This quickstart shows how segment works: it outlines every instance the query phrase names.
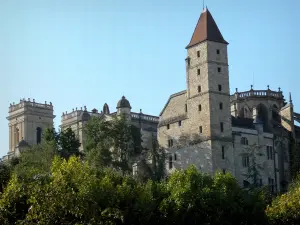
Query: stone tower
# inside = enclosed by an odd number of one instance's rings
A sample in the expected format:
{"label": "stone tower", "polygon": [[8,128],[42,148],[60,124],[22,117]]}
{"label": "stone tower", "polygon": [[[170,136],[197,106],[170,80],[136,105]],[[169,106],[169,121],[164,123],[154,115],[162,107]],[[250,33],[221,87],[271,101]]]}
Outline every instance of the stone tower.
{"label": "stone tower", "polygon": [[130,102],[124,97],[126,96],[122,96],[122,97],[117,104],[117,115],[121,115],[121,114],[125,115],[125,117],[129,122],[131,119],[131,107]]}
{"label": "stone tower", "polygon": [[23,99],[17,104],[10,104],[9,111],[9,115],[7,118],[9,122],[9,154],[13,153],[18,146],[21,141],[27,143],[31,145],[40,143],[42,138],[42,132],[47,128],[53,127],[53,120],[55,117],[53,113],[53,107],[52,103],[48,104],[45,102],[44,104],[38,103],[33,99],[32,102],[29,98],[28,100]]}
{"label": "stone tower", "polygon": [[[225,170],[233,170],[233,164],[229,161],[233,161],[232,148],[232,130],[230,108],[230,97],[229,80],[228,63],[227,48],[228,42],[226,42],[218,28],[209,10],[206,8],[201,14],[190,42],[187,47],[186,70],[187,89],[186,94],[187,99],[186,104],[186,111],[189,119],[191,133],[200,133],[206,144],[211,150],[211,172],[215,172],[218,169]],[[221,160],[225,151],[228,160]]]}

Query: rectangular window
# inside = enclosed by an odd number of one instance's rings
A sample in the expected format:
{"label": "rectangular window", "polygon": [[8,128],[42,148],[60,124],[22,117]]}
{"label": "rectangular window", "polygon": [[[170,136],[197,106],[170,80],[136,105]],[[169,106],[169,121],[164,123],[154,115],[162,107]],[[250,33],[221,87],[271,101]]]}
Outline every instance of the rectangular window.
{"label": "rectangular window", "polygon": [[178,125],[180,128],[181,124],[181,121],[178,121]]}
{"label": "rectangular window", "polygon": [[174,161],[178,160],[177,159],[177,155],[178,154],[174,153]]}
{"label": "rectangular window", "polygon": [[197,69],[197,75],[200,75],[200,69]]}
{"label": "rectangular window", "polygon": [[275,184],[274,186],[275,182],[274,184],[274,179],[270,178],[268,178],[268,184],[271,192],[273,193],[274,192],[274,188]]}
{"label": "rectangular window", "polygon": [[185,104],[185,112],[187,112],[187,104]]}
{"label": "rectangular window", "polygon": [[167,124],[167,129],[170,129],[170,124]]}
{"label": "rectangular window", "polygon": [[172,156],[169,156],[169,169],[172,169],[173,167],[172,160]]}
{"label": "rectangular window", "polygon": [[221,71],[221,67],[217,67],[219,68],[217,69],[220,74]]}
{"label": "rectangular window", "polygon": [[242,137],[241,140],[241,144],[244,145],[248,145],[248,139],[246,137]]}
{"label": "rectangular window", "polygon": [[198,93],[202,92],[201,91],[201,86],[198,86]]}
{"label": "rectangular window", "polygon": [[221,111],[223,108],[223,104],[221,103],[219,103],[219,107]]}
{"label": "rectangular window", "polygon": [[199,129],[200,133],[202,133],[202,126],[200,126]]}
{"label": "rectangular window", "polygon": [[216,52],[219,56],[220,53],[220,50],[218,49],[217,48]]}
{"label": "rectangular window", "polygon": [[200,55],[200,51],[197,51],[197,56],[199,59]]}
{"label": "rectangular window", "polygon": [[222,133],[224,130],[224,126],[222,121],[220,124],[220,129]]}
{"label": "rectangular window", "polygon": [[226,147],[222,146],[222,159],[225,159],[225,148]]}
{"label": "rectangular window", "polygon": [[273,158],[273,147],[271,146],[266,146],[267,155],[267,159],[270,160],[274,159]]}
{"label": "rectangular window", "polygon": [[168,147],[172,147],[173,145],[173,141],[174,140],[170,139],[168,141]]}
{"label": "rectangular window", "polygon": [[222,91],[222,85],[219,84],[218,86],[218,90],[221,91]]}
{"label": "rectangular window", "polygon": [[242,166],[246,168],[247,167],[249,167],[249,156],[243,156],[242,159]]}
{"label": "rectangular window", "polygon": [[201,111],[202,109],[201,103],[199,106],[198,104],[198,111]]}

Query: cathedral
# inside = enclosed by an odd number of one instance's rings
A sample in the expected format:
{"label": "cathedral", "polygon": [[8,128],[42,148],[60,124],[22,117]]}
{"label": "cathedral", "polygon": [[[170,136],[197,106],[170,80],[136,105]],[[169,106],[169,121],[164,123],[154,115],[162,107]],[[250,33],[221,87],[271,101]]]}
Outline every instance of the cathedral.
{"label": "cathedral", "polygon": [[[158,127],[158,140],[160,145],[168,149],[169,155],[167,168],[170,173],[175,169],[185,169],[188,165],[193,164],[201,171],[213,175],[216,171],[229,172],[236,177],[241,186],[248,187],[252,182],[251,174],[255,169],[258,173],[256,180],[257,185],[268,185],[273,192],[286,190],[290,177],[290,154],[292,141],[300,142],[300,128],[294,124],[294,120],[299,121],[300,115],[294,112],[291,94],[287,103],[280,88],[272,91],[269,86],[264,90],[255,90],[252,85],[249,91],[241,91],[237,90],[231,95],[229,85],[227,42],[222,35],[209,10],[205,8],[201,14],[189,43],[186,47],[187,51],[186,64],[186,89],[171,95],[161,112]],[[252,168],[255,163],[256,167]]]}
{"label": "cathedral", "polygon": [[[166,163],[166,170],[171,173],[176,169],[185,169],[192,163],[201,171],[212,175],[217,171],[229,172],[236,177],[241,186],[248,187],[252,181],[249,174],[255,163],[258,172],[257,181],[260,185],[268,185],[273,192],[284,191],[291,179],[290,170],[291,142],[295,142],[298,148],[300,141],[300,127],[296,126],[294,121],[300,121],[300,114],[294,113],[291,93],[287,102],[280,88],[276,90],[271,90],[268,85],[265,90],[255,90],[252,85],[249,91],[241,91],[236,89],[235,93],[230,94],[227,47],[228,43],[222,35],[209,10],[205,8],[200,16],[191,39],[186,47],[187,55],[185,60],[186,68],[186,90],[175,93],[170,96],[158,117],[138,112],[131,112],[130,102],[123,96],[117,104],[116,111],[111,113],[108,105],[104,104],[102,111],[95,109],[89,110],[85,107],[62,113],[60,128],[63,130],[70,127],[76,134],[81,144],[80,149],[83,150],[85,145],[84,125],[92,117],[102,117],[108,119],[124,113],[130,122],[141,130],[144,148],[151,148],[152,138],[157,138],[159,145],[167,150],[168,156]],[[10,105],[8,118],[9,124],[9,151],[5,159],[17,154],[24,148],[41,142],[43,130],[53,126],[54,115],[52,102],[38,103],[33,100],[21,99],[19,103]]]}
{"label": "cathedral", "polygon": [[[24,149],[29,146],[40,143],[42,139],[42,133],[45,129],[53,127],[53,120],[55,116],[53,113],[53,106],[50,101],[49,105],[46,101],[44,104],[35,102],[35,99],[21,99],[18,104],[12,103],[9,108],[9,115],[7,118],[9,122],[9,149],[8,154],[3,158],[5,159],[16,156]],[[71,128],[81,143],[80,150],[83,150],[85,146],[84,126],[91,117],[99,117],[108,120],[123,113],[130,123],[140,129],[143,148],[148,149],[152,148],[152,139],[157,136],[157,128],[159,117],[143,114],[141,109],[139,113],[131,112],[131,106],[129,101],[123,96],[118,102],[116,108],[117,111],[111,113],[108,105],[105,103],[102,111],[99,112],[96,108],[89,111],[86,106],[82,107],[79,109],[75,108],[70,112],[62,112],[60,130]]]}

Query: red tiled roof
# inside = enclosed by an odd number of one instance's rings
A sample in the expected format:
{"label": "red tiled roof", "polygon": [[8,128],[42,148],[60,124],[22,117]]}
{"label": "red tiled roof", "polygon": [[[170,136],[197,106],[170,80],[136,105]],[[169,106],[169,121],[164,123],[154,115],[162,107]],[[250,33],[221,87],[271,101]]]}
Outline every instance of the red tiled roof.
{"label": "red tiled roof", "polygon": [[226,44],[228,44],[223,37],[209,10],[206,8],[201,14],[197,24],[190,42],[186,48],[188,48],[207,40],[210,41],[218,42]]}

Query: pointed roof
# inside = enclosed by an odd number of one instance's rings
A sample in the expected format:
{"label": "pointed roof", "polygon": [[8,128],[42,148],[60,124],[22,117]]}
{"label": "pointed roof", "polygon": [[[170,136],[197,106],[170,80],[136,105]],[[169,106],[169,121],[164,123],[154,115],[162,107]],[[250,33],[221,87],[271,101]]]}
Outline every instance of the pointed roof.
{"label": "pointed roof", "polygon": [[207,8],[205,8],[203,12],[201,14],[197,24],[190,42],[186,48],[189,48],[195,45],[204,41],[212,41],[221,43],[228,44],[228,43],[223,37],[220,31],[211,14]]}

